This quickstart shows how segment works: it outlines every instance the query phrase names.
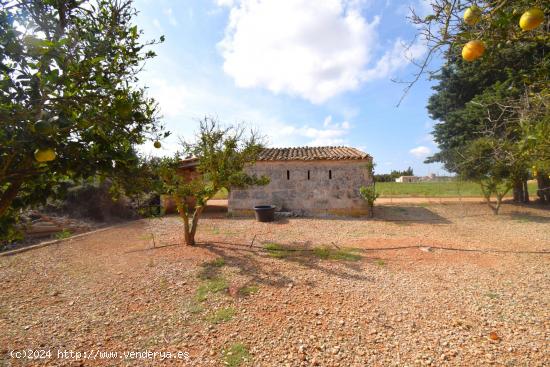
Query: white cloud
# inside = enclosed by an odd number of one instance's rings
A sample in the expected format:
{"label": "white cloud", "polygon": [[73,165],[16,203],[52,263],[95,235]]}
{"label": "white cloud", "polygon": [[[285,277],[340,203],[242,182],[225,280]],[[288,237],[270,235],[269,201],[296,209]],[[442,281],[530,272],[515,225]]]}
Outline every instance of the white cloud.
{"label": "white cloud", "polygon": [[413,155],[419,158],[422,157],[424,157],[432,153],[431,149],[425,146],[418,146],[418,147],[411,149],[409,152]]}
{"label": "white cloud", "polygon": [[164,14],[167,16],[169,24],[173,26],[177,26],[178,24],[178,23],[173,13],[173,12],[172,8],[168,8],[163,10]]}
{"label": "white cloud", "polygon": [[376,15],[370,23],[362,15],[371,2],[364,0],[327,0],[316,2],[309,0],[216,0],[217,5],[230,8],[230,15],[224,38],[218,45],[224,59],[223,70],[233,78],[237,86],[244,88],[262,87],[276,94],[283,93],[304,98],[314,103],[319,104],[338,94],[358,88],[362,83],[387,77],[408,65],[410,61],[423,55],[426,51],[425,42],[419,41],[408,47],[400,38],[394,41],[391,49],[373,62],[373,56],[378,48],[377,26],[380,19]]}
{"label": "white cloud", "polygon": [[346,130],[350,128],[350,125],[348,121],[344,121],[341,123],[334,123],[332,120],[332,116],[330,115],[324,119],[323,124],[324,128],[339,129]]}
{"label": "white cloud", "polygon": [[349,134],[350,125],[349,122],[345,121],[341,123],[336,123],[332,121],[332,116],[327,116],[323,122],[323,128],[318,128],[305,125],[300,127],[296,127],[291,125],[282,125],[277,126],[276,131],[271,132],[271,136],[277,138],[277,141],[285,142],[284,146],[292,146],[293,144],[289,145],[286,138],[291,136],[300,138],[298,145],[303,145],[304,138],[308,139],[305,145],[312,146],[345,145],[346,141],[345,137]]}
{"label": "white cloud", "polygon": [[161,112],[164,117],[171,118],[180,116],[186,109],[186,102],[191,94],[183,84],[171,84],[164,79],[156,78],[150,78],[146,80],[149,90],[148,94],[158,102],[161,109]]}
{"label": "white cloud", "polygon": [[408,16],[412,16],[412,11],[420,17],[424,17],[434,12],[431,4],[432,0],[417,0],[415,1],[401,1],[395,5],[396,13],[399,15]]}
{"label": "white cloud", "polygon": [[[160,112],[164,117],[169,129],[186,138],[192,138],[198,126],[198,120],[207,115],[219,117],[221,122],[231,124],[243,122],[259,131],[267,137],[268,145],[276,147],[335,145],[345,145],[352,126],[347,120],[334,121],[331,115],[326,116],[323,120],[317,122],[285,121],[280,117],[277,109],[270,104],[260,104],[225,93],[206,81],[184,81],[177,78],[170,80],[164,79],[156,72],[145,72],[143,81],[148,87],[148,95],[156,99],[160,106]],[[159,150],[153,149],[153,153],[162,154],[169,150],[174,152],[177,145],[177,140],[175,135],[173,145],[163,141],[163,148]]]}
{"label": "white cloud", "polygon": [[[377,38],[375,29],[378,23],[378,16],[370,24],[361,14],[358,7],[361,2],[338,0],[327,0],[313,3],[307,0],[241,0],[237,5],[236,1],[231,8],[229,21],[224,38],[219,44],[224,60],[224,71],[233,78],[238,87],[263,87],[275,93],[286,93],[303,97],[314,103],[321,103],[340,93],[357,88],[363,79],[365,69],[372,56],[372,51],[375,47]],[[228,1],[220,1],[227,5]]]}
{"label": "white cloud", "polygon": [[158,31],[163,32],[163,29],[159,20],[155,18],[152,22],[154,26]]}
{"label": "white cloud", "polygon": [[370,80],[386,78],[391,76],[391,74],[407,66],[411,61],[420,57],[426,52],[426,48],[425,44],[421,42],[417,42],[411,45],[406,44],[404,41],[398,38],[394,43],[392,49],[388,51],[379,59],[374,68],[367,70],[364,76],[364,80],[368,81]]}
{"label": "white cloud", "polygon": [[218,6],[223,6],[230,7],[234,5],[234,0],[217,0],[215,1]]}

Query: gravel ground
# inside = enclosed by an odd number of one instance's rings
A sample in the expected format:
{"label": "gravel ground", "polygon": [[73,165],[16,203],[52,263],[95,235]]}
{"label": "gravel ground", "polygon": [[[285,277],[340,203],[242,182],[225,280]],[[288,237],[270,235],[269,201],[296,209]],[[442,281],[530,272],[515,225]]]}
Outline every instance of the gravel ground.
{"label": "gravel ground", "polygon": [[[197,247],[181,246],[181,222],[175,217],[134,222],[120,228],[7,257],[0,257],[0,365],[158,365],[221,366],[225,365],[260,366],[548,366],[550,330],[550,254],[536,253],[550,251],[550,211],[505,204],[502,214],[495,218],[483,204],[466,204],[378,206],[375,219],[330,219],[284,218],[274,223],[259,223],[247,218],[228,218],[223,214],[211,214],[200,223]],[[265,252],[260,248],[270,242],[298,249],[327,245],[332,249],[356,247],[349,258],[326,259],[304,251]],[[122,355],[123,351],[189,352],[189,359],[140,359]],[[22,352],[29,349],[51,351],[53,357],[33,360],[10,357],[11,350]],[[96,358],[61,358],[57,351],[92,352]],[[95,352],[119,352],[116,358]]]}

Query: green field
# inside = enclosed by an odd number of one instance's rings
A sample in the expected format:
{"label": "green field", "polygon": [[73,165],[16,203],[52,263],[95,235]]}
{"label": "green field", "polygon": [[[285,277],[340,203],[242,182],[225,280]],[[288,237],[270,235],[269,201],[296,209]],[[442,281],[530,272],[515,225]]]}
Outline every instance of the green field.
{"label": "green field", "polygon": [[227,189],[223,188],[218,192],[216,193],[212,199],[227,199],[228,197],[228,193]]}
{"label": "green field", "polygon": [[[410,183],[380,182],[376,183],[376,191],[380,193],[380,197],[470,197],[482,197],[482,193],[479,184],[467,181],[452,181],[450,182],[426,182]],[[528,183],[530,197],[536,197],[537,184],[533,182]],[[214,199],[227,199],[228,193],[226,189],[221,189],[214,197]],[[508,195],[512,195],[511,190]]]}
{"label": "green field", "polygon": [[[479,184],[467,181],[451,181],[449,182],[426,182],[410,183],[382,182],[376,183],[376,191],[380,193],[380,197],[460,197],[481,197],[482,193]],[[533,196],[536,194],[537,186],[535,182],[529,182],[529,196]],[[510,190],[509,195],[512,194]]]}

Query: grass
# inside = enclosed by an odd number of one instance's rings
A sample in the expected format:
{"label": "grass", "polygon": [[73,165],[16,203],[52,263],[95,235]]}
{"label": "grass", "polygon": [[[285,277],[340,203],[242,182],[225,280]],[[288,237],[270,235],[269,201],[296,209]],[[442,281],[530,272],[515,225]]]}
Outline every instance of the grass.
{"label": "grass", "polygon": [[264,249],[266,249],[269,257],[278,258],[280,259],[288,257],[294,252],[296,252],[297,251],[293,251],[287,247],[284,246],[276,243],[268,243],[264,245]]}
{"label": "grass", "polygon": [[359,249],[345,248],[339,249],[333,248],[327,246],[317,247],[313,249],[313,254],[320,259],[329,260],[357,261],[361,259],[360,255],[356,253]]}
{"label": "grass", "polygon": [[255,284],[249,284],[239,289],[239,294],[246,297],[259,292],[259,287]]}
{"label": "grass", "polygon": [[72,234],[73,233],[69,230],[65,229],[55,234],[55,238],[58,239],[64,239],[70,237]]}
{"label": "grass", "polygon": [[209,294],[213,294],[223,292],[228,289],[228,283],[226,279],[220,277],[218,278],[214,278],[207,281],[200,285],[196,292],[195,296],[195,300],[201,302],[207,299]]}
{"label": "grass", "polygon": [[287,247],[283,245],[275,243],[268,243],[263,246],[267,250],[268,256],[275,258],[282,259],[292,256],[300,256],[302,257],[311,255],[323,260],[331,260],[354,261],[360,260],[361,256],[356,253],[359,249],[345,248],[338,249],[327,246],[322,246],[316,247],[311,250]]}
{"label": "grass", "polygon": [[215,194],[212,198],[213,199],[227,199],[228,197],[228,193],[227,189],[223,188]]}
{"label": "grass", "polygon": [[[385,182],[380,182],[376,183],[376,190],[380,195],[380,197],[457,197],[461,196],[466,197],[483,197],[479,184],[468,181],[450,181],[448,182],[427,182],[407,183]],[[528,182],[530,196],[536,195],[537,185],[535,182]]]}
{"label": "grass", "polygon": [[218,324],[224,322],[230,321],[232,319],[236,312],[235,308],[231,307],[227,307],[229,308],[223,308],[219,309],[212,314],[207,317],[207,320],[214,324]]}
{"label": "grass", "polygon": [[231,345],[229,349],[223,351],[223,359],[226,365],[230,367],[235,367],[240,366],[242,362],[248,361],[250,357],[248,349],[243,343],[236,343]]}
{"label": "grass", "polygon": [[385,266],[386,264],[384,260],[380,259],[376,259],[375,262],[376,265],[381,266]]}
{"label": "grass", "polygon": [[190,313],[195,314],[201,313],[204,311],[204,307],[200,304],[195,302],[190,302],[187,308],[187,309]]}
{"label": "grass", "polygon": [[202,268],[198,274],[198,278],[205,280],[219,278],[219,271],[221,267],[225,266],[225,260],[220,257],[208,262],[202,263]]}

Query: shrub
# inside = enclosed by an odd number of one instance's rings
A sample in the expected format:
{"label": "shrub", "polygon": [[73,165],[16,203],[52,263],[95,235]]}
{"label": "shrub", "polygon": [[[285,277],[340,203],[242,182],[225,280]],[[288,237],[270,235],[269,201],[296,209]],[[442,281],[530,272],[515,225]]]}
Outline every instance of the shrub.
{"label": "shrub", "polygon": [[361,197],[366,201],[369,207],[369,216],[372,217],[374,213],[374,203],[376,199],[377,199],[379,195],[380,194],[376,192],[374,184],[371,186],[363,186],[359,189]]}

